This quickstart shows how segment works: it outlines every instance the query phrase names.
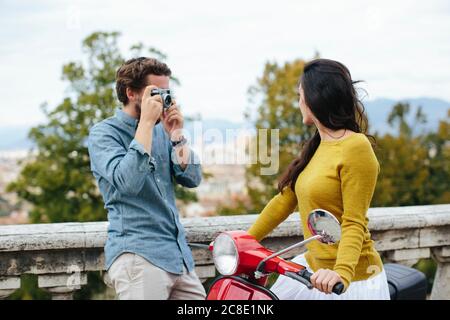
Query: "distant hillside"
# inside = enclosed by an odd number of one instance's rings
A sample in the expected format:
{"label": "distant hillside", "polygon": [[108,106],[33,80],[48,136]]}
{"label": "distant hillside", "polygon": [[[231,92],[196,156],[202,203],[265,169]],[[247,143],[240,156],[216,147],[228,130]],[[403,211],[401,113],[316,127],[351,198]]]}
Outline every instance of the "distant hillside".
{"label": "distant hillside", "polygon": [[0,127],[0,150],[15,150],[30,149],[32,145],[31,141],[28,140],[28,133],[31,128],[27,126],[8,126],[6,127]]}
{"label": "distant hillside", "polygon": [[392,131],[387,122],[387,118],[394,105],[399,102],[408,102],[411,106],[410,118],[413,118],[418,107],[421,106],[427,118],[427,124],[424,126],[429,129],[433,129],[437,127],[439,120],[444,119],[447,114],[447,110],[450,109],[450,102],[434,98],[420,98],[397,100],[381,98],[365,102],[364,103],[369,119],[370,128],[371,132],[377,131],[381,133],[393,132]]}
{"label": "distant hillside", "polygon": [[[408,102],[412,107],[411,118],[419,106],[422,106],[423,111],[426,115],[428,121],[425,128],[435,129],[440,119],[444,119],[447,114],[447,110],[450,109],[450,102],[435,98],[418,98],[398,100],[381,98],[369,101],[363,101],[369,118],[371,132],[377,131],[381,133],[393,132],[387,123],[387,117],[393,106],[398,102]],[[26,126],[13,126],[9,127],[0,127],[0,150],[6,150],[29,149],[32,145],[27,136],[28,132],[30,128]],[[202,130],[217,129],[225,136],[226,129],[232,129],[249,128],[248,124],[241,122],[234,122],[224,119],[212,118],[214,119],[202,119]],[[193,136],[195,125],[189,121],[186,125],[186,130]]]}
{"label": "distant hillside", "polygon": [[[382,98],[369,101],[363,101],[369,119],[370,129],[372,133],[376,131],[379,133],[393,133],[394,129],[390,128],[387,119],[389,114],[396,103],[401,102],[409,103],[411,107],[410,117],[411,122],[419,106],[421,106],[423,111],[427,118],[427,122],[424,128],[429,129],[435,129],[437,126],[439,121],[445,118],[450,107],[450,103],[444,100],[433,98],[420,98],[397,100]],[[230,129],[249,128],[248,124],[233,122],[223,119],[204,119],[202,123],[203,130],[214,128],[225,134],[226,129]],[[192,135],[193,129],[193,124],[187,124],[186,128]]]}

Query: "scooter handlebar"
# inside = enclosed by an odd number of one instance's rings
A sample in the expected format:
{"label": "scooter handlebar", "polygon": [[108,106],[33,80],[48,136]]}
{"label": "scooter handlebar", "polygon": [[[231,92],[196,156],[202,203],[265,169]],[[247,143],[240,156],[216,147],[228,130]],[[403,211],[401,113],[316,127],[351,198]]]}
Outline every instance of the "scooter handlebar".
{"label": "scooter handlebar", "polygon": [[[300,271],[296,274],[299,276],[311,283],[311,277],[313,274],[305,269]],[[342,282],[339,282],[335,284],[332,290],[332,292],[338,295],[342,294],[344,289],[344,286]]]}

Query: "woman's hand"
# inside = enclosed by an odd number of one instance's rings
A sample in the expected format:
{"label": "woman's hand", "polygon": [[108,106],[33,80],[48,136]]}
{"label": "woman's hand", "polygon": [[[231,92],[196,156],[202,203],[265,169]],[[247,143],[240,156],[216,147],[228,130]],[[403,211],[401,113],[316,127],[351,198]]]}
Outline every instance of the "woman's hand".
{"label": "woman's hand", "polygon": [[314,273],[311,277],[311,282],[314,287],[323,292],[327,294],[331,294],[333,288],[336,283],[343,282],[341,278],[338,273],[332,270],[328,269],[320,269]]}

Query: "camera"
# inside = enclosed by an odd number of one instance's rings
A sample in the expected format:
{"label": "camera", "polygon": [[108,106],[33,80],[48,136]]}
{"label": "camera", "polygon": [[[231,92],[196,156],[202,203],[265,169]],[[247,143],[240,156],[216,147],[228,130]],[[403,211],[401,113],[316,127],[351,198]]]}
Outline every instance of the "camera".
{"label": "camera", "polygon": [[158,95],[160,95],[162,99],[163,104],[163,108],[165,109],[169,108],[172,104],[172,99],[170,91],[170,89],[162,89],[156,88],[158,89],[152,89],[151,92],[151,96]]}

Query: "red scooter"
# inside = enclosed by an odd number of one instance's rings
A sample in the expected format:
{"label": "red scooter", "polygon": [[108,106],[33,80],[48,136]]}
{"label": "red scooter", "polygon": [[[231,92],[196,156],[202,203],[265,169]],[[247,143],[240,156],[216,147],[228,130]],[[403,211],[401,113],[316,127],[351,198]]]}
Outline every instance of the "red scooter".
{"label": "red scooter", "polygon": [[[280,251],[274,252],[261,245],[255,238],[244,231],[230,231],[219,234],[209,248],[212,252],[215,266],[221,275],[215,279],[208,292],[207,300],[278,300],[275,294],[266,288],[268,276],[272,273],[280,274],[295,279],[311,289],[313,288],[310,279],[312,273],[308,272],[304,266],[281,258],[280,255],[295,248],[303,246],[312,241],[317,240],[329,244],[339,241],[341,233],[340,225],[338,221],[332,214],[325,210],[317,209],[310,213],[308,219],[308,227],[313,236]],[[337,283],[332,291],[337,294],[342,294],[344,287],[342,283]]]}

